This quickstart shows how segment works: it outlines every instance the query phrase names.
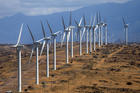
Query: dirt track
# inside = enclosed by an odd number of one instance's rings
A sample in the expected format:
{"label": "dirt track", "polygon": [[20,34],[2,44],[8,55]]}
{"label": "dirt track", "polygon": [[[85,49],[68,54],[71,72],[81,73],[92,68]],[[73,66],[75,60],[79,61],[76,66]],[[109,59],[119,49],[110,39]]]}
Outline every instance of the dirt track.
{"label": "dirt track", "polygon": [[121,49],[115,50],[117,51],[110,53],[112,54],[107,55],[107,58],[102,58],[100,62],[96,65],[96,68],[100,68],[100,66],[104,63],[105,59],[107,59],[111,58],[111,57],[119,52],[125,48],[123,47],[119,48]]}

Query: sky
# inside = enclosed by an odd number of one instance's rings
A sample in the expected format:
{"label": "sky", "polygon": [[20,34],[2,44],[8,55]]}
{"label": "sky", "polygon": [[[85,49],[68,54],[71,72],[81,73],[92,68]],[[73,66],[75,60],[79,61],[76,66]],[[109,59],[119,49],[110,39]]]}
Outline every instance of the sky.
{"label": "sky", "polygon": [[116,3],[124,3],[129,1],[131,0],[0,0],[0,18],[7,17],[5,16],[10,16],[14,15],[18,13],[24,13],[22,14],[30,16],[41,15],[45,15],[54,13],[59,12],[66,11],[70,11],[71,9],[71,11],[87,6],[96,4],[109,3],[111,2]]}

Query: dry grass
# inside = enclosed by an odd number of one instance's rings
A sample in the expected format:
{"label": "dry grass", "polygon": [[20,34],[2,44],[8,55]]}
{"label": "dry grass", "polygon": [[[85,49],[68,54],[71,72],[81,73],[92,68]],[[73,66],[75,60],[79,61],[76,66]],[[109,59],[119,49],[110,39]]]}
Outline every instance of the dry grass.
{"label": "dry grass", "polygon": [[[34,56],[31,64],[27,64],[28,61],[29,49],[25,49],[25,51],[21,53],[23,54],[22,60],[22,64],[23,92],[26,93],[80,93],[140,93],[140,45],[128,45],[130,46],[114,45],[110,44],[97,49],[97,51],[90,54],[85,54],[81,56],[78,56],[79,50],[78,52],[78,47],[75,42],[74,47],[74,58],[70,58],[70,62],[69,64],[65,64],[65,53],[64,48],[66,47],[61,48],[57,47],[57,69],[56,71],[52,70],[53,66],[52,65],[53,60],[52,57],[52,51],[51,49],[50,60],[51,64],[50,69],[50,77],[46,79],[46,58],[44,54],[40,59],[40,84],[38,85],[35,84],[35,56]],[[3,93],[8,90],[12,90],[15,93],[17,93],[17,70],[16,53],[14,49],[12,50],[6,46],[1,46],[0,49],[0,93]],[[83,51],[84,53],[85,51],[85,45],[82,46],[84,46]],[[1,49],[6,49],[4,50]]]}

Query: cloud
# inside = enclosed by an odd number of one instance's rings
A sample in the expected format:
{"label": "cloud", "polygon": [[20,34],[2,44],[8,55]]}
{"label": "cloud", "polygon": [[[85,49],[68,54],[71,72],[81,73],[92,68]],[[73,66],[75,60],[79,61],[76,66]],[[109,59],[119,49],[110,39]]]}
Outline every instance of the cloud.
{"label": "cloud", "polygon": [[80,7],[73,8],[75,7],[71,7],[67,8],[35,8],[27,9],[23,10],[26,12],[23,14],[32,16],[37,15],[43,15],[55,13],[60,12],[67,11],[72,10],[70,11],[78,9]]}
{"label": "cloud", "polygon": [[0,0],[0,17],[8,16],[14,14],[16,11],[17,13],[19,8],[20,10],[20,2],[17,0]]}
{"label": "cloud", "polygon": [[71,10],[75,10],[82,7],[95,4],[107,3],[111,2],[116,3],[124,3],[129,1],[131,0],[0,0],[0,18],[7,16],[10,16],[20,12],[21,13],[25,14],[26,15],[45,15],[58,12],[66,11]]}

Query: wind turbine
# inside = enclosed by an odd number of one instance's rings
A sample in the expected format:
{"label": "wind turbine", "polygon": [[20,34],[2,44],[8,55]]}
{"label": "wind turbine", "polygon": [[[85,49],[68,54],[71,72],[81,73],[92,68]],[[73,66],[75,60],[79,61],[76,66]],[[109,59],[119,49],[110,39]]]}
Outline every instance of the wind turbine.
{"label": "wind turbine", "polygon": [[96,31],[98,27],[98,23],[97,25],[95,25],[96,15],[95,15],[92,28],[93,32],[93,47],[95,52],[96,48],[96,32],[94,31]]}
{"label": "wind turbine", "polygon": [[49,77],[49,45],[51,38],[52,37],[47,37],[45,31],[44,27],[42,22],[41,21],[42,30],[44,38],[44,41],[41,49],[40,56],[42,55],[45,45],[46,45],[46,76]]}
{"label": "wind turbine", "polygon": [[82,22],[83,18],[81,18],[79,24],[78,23],[75,19],[75,21],[77,28],[77,33],[79,36],[79,54],[81,57],[82,53],[82,43],[81,32],[82,26],[80,26]]}
{"label": "wind turbine", "polygon": [[18,40],[16,44],[17,45],[13,45],[10,47],[16,48],[17,52],[18,66],[18,92],[21,92],[22,90],[22,83],[21,76],[22,78],[21,73],[21,50],[23,47],[24,46],[20,44],[21,35],[22,33],[23,25],[22,23],[20,30],[19,37],[18,35]]}
{"label": "wind turbine", "polygon": [[38,56],[39,56],[38,50],[40,43],[43,39],[42,39],[35,41],[34,37],[31,31],[31,30],[27,24],[27,26],[28,30],[31,36],[33,42],[32,45],[32,49],[29,61],[30,64],[30,59],[31,61],[32,57],[34,50],[36,50],[36,83],[38,86],[39,82],[39,64],[38,60],[39,60]]}
{"label": "wind turbine", "polygon": [[84,23],[84,27],[82,37],[83,38],[85,31],[86,33],[86,52],[88,55],[88,30],[89,26],[87,25],[86,24],[86,20],[84,15],[83,17]]}
{"label": "wind turbine", "polygon": [[72,26],[72,16],[70,11],[69,25],[68,30],[70,30],[71,34],[71,56],[73,59],[73,29],[76,27]]}
{"label": "wind turbine", "polygon": [[56,37],[57,37],[59,33],[62,33],[60,31],[53,33],[53,32],[51,28],[49,22],[48,24],[48,20],[47,22],[49,29],[49,30],[51,34],[51,36],[53,40],[53,44],[54,54],[53,59],[54,63],[53,67],[54,65],[54,70],[56,70]]}
{"label": "wind turbine", "polygon": [[99,13],[99,21],[100,27],[99,25],[100,33],[100,45],[103,45],[103,30],[102,29],[103,25],[103,21],[102,23],[100,12]]}
{"label": "wind turbine", "polygon": [[124,19],[124,17],[122,17],[124,26],[125,36],[125,43],[127,46],[128,42],[128,23],[127,25]]}
{"label": "wind turbine", "polygon": [[62,22],[64,30],[63,36],[61,42],[61,47],[63,45],[63,41],[64,41],[66,35],[66,62],[68,65],[69,61],[69,57],[68,48],[68,44],[70,36],[70,31],[69,26],[67,29],[65,25],[63,15],[62,17]]}

